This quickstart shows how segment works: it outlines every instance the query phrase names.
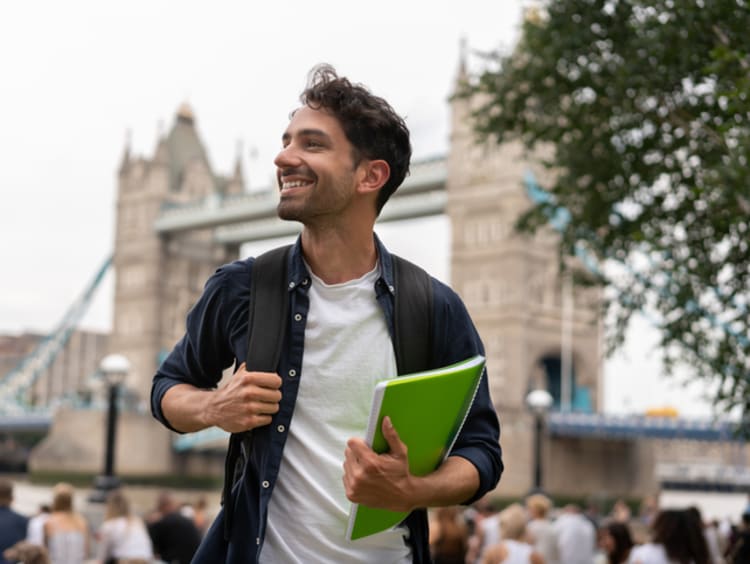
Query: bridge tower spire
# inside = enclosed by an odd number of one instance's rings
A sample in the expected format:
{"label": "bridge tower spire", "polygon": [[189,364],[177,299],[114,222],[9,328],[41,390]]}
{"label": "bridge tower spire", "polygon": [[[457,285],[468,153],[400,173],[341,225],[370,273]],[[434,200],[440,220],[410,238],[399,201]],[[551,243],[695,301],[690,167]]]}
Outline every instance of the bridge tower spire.
{"label": "bridge tower spire", "polygon": [[127,129],[125,133],[125,140],[123,148],[123,153],[121,159],[119,170],[119,174],[122,175],[126,173],[131,163],[131,140],[132,134],[130,129]]}
{"label": "bridge tower spire", "polygon": [[462,36],[459,43],[459,62],[456,80],[457,84],[464,80],[468,77],[468,39],[464,36]]}
{"label": "bridge tower spire", "polygon": [[225,193],[226,195],[237,194],[242,194],[245,190],[245,182],[242,165],[243,143],[241,139],[236,142],[236,149],[235,162],[232,175],[229,179]]}

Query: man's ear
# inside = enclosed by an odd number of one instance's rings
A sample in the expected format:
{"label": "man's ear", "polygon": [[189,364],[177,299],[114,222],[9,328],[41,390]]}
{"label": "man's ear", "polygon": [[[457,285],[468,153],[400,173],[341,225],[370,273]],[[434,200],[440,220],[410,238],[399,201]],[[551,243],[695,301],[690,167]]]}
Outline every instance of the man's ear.
{"label": "man's ear", "polygon": [[358,191],[365,193],[378,191],[388,180],[390,176],[390,168],[387,162],[383,160],[366,160],[361,163],[362,169],[362,175],[358,187]]}

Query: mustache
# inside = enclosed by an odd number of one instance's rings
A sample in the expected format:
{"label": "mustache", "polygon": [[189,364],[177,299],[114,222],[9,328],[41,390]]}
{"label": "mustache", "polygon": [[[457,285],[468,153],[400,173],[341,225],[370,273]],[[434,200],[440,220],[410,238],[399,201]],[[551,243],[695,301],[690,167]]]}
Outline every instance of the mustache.
{"label": "mustache", "polygon": [[312,178],[313,179],[317,178],[316,174],[308,167],[304,166],[297,167],[290,167],[279,169],[278,176],[281,179],[288,176],[294,176],[294,175]]}

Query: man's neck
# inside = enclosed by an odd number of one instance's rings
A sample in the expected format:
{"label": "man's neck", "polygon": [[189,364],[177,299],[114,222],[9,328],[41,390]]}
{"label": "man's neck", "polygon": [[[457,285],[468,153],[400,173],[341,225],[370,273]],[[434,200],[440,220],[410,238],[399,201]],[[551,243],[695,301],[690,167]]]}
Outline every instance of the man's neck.
{"label": "man's neck", "polygon": [[372,229],[341,230],[327,229],[311,229],[306,226],[302,232],[302,246],[304,258],[314,274],[328,284],[336,284],[359,278],[374,269],[377,259],[377,254]]}

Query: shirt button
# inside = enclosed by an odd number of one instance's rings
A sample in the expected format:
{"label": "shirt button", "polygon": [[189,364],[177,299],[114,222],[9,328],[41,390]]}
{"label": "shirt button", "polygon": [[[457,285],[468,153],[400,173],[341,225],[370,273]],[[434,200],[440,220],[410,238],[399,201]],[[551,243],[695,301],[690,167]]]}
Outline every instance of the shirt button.
{"label": "shirt button", "polygon": [[285,426],[283,425],[279,425],[277,426],[277,430],[279,433],[283,433],[285,430]]}
{"label": "shirt button", "polygon": [[393,285],[389,285],[388,287],[390,292],[393,293],[395,292],[395,289]]}
{"label": "shirt button", "polygon": [[256,545],[260,545],[260,537],[256,537]]}
{"label": "shirt button", "polygon": [[309,282],[309,279],[307,278],[305,278],[302,283],[305,287]]}
{"label": "shirt button", "polygon": [[270,483],[269,482],[264,480],[262,483],[262,487],[264,488],[268,488],[270,485]]}
{"label": "shirt button", "polygon": [[294,288],[294,282],[292,282],[294,281],[290,282],[288,287],[291,289]]}
{"label": "shirt button", "polygon": [[295,369],[290,369],[288,372],[288,376],[293,378],[293,377],[297,376],[295,375],[297,374]]}
{"label": "shirt button", "polygon": [[298,322],[302,320],[302,315],[298,313],[296,315],[295,313],[294,320]]}

